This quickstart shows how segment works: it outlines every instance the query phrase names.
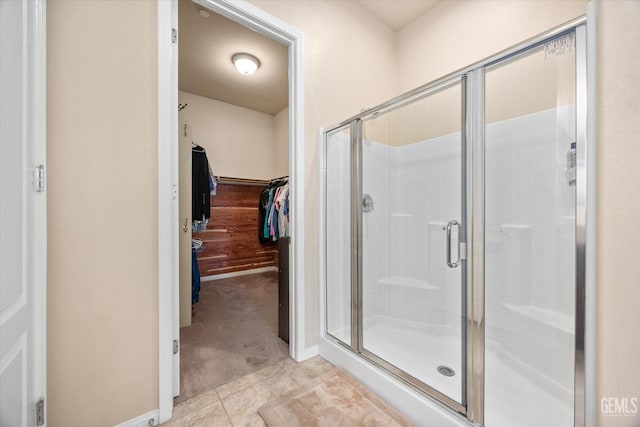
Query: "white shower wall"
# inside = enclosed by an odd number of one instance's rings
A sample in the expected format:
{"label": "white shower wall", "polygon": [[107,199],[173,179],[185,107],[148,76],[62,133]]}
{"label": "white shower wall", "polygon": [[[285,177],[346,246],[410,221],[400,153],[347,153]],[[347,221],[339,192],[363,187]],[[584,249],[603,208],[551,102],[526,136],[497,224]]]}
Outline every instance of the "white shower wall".
{"label": "white shower wall", "polygon": [[[559,394],[573,389],[573,332],[575,257],[575,189],[566,180],[566,155],[574,138],[573,104],[553,109],[488,125],[486,129],[486,331],[487,347],[496,350],[515,363],[524,363],[539,381],[548,381]],[[363,227],[364,320],[366,325],[386,318],[429,329],[459,329],[461,322],[461,269],[447,268],[445,260],[445,227],[447,222],[454,219],[461,223],[460,133],[398,147],[365,141],[363,151],[363,191],[371,195],[375,202],[375,211],[364,214]],[[500,367],[487,363],[487,381],[500,382]]]}
{"label": "white shower wall", "polygon": [[[573,422],[573,394],[575,258],[575,189],[567,180],[567,153],[574,138],[573,104],[488,125],[486,129],[485,216],[485,421],[489,427],[528,425],[521,417],[524,413],[533,425],[566,426]],[[449,220],[461,221],[461,135],[457,133],[403,146],[393,146],[370,141],[363,141],[363,192],[373,196],[375,210],[363,214],[363,346],[368,350],[459,402],[462,397],[462,293],[461,268],[451,269],[446,264],[445,226]],[[330,135],[327,144],[326,170],[327,198],[326,226],[327,267],[327,326],[330,334],[350,344],[351,298],[350,147],[348,132]],[[441,364],[456,370],[453,378],[440,375],[435,369]]]}
{"label": "white shower wall", "polygon": [[451,269],[446,266],[445,227],[450,220],[461,222],[460,151],[460,134],[454,134],[422,142],[398,147],[365,141],[363,152],[363,192],[371,194],[375,202],[375,211],[363,214],[364,289],[370,299],[376,296],[375,304],[368,304],[365,295],[365,319],[374,316],[397,318],[423,326],[434,327],[448,326],[460,330],[461,294],[460,269]]}
{"label": "white shower wall", "polygon": [[[523,372],[531,383],[541,387],[556,398],[562,407],[551,424],[559,426],[572,425],[573,412],[575,295],[575,187],[567,181],[567,155],[575,138],[575,105],[566,105],[557,108],[489,125],[486,129],[485,222],[485,334],[488,351],[497,352],[502,357],[487,359],[485,366],[485,384],[492,384],[492,391],[487,389],[485,400],[488,407],[497,407],[505,390],[516,393],[516,389],[511,390],[505,377],[505,365]],[[486,412],[487,425],[508,425],[508,421],[500,422],[502,415],[498,410]],[[522,399],[512,403],[513,412],[532,411]]]}
{"label": "white shower wall", "polygon": [[[462,402],[461,311],[461,278],[460,268],[454,270],[446,267],[445,244],[445,229],[447,222],[454,219],[460,222],[461,191],[460,182],[461,159],[460,154],[460,135],[456,134],[419,143],[398,147],[367,141],[363,142],[363,192],[371,195],[375,203],[375,210],[363,214],[363,344],[364,348],[428,385],[457,401]],[[444,377],[436,370],[441,364],[452,369],[458,374],[452,377]]]}
{"label": "white shower wall", "polygon": [[392,303],[386,290],[379,285],[381,280],[389,276],[389,257],[393,250],[389,244],[390,229],[394,226],[388,222],[391,213],[390,192],[393,183],[390,181],[391,165],[389,161],[393,147],[386,145],[364,140],[362,153],[363,163],[363,193],[371,196],[374,201],[374,209],[370,212],[363,214],[363,318],[365,322],[370,321],[380,312],[379,305],[383,305],[383,312],[391,309],[390,305]]}

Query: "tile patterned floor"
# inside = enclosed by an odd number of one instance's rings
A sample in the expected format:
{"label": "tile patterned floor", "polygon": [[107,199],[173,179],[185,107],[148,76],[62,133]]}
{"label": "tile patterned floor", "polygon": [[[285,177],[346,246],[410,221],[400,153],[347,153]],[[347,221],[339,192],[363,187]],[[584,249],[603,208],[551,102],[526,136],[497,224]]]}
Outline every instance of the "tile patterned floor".
{"label": "tile patterned floor", "polygon": [[247,375],[180,403],[174,407],[173,418],[161,426],[172,427],[243,427],[266,426],[257,412],[261,406],[283,395],[299,388],[320,375],[332,369],[334,366],[319,356],[317,356],[306,361],[298,363],[289,358],[276,364]]}

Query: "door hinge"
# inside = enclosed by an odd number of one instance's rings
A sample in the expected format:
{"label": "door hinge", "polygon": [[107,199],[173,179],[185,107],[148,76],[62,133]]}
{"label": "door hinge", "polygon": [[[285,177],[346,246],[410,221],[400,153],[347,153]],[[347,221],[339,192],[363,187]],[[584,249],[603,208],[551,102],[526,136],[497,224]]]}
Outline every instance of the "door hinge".
{"label": "door hinge", "polygon": [[44,192],[45,188],[45,174],[44,165],[38,165],[34,168],[33,175],[33,187],[35,192]]}
{"label": "door hinge", "polygon": [[42,397],[37,401],[36,406],[36,426],[40,426],[44,425],[44,397]]}
{"label": "door hinge", "polygon": [[177,29],[173,28],[172,29],[172,43],[176,44],[177,42],[178,32],[177,34]]}
{"label": "door hinge", "polygon": [[174,340],[173,341],[173,354],[178,354],[179,350],[179,341],[180,340],[176,339]]}

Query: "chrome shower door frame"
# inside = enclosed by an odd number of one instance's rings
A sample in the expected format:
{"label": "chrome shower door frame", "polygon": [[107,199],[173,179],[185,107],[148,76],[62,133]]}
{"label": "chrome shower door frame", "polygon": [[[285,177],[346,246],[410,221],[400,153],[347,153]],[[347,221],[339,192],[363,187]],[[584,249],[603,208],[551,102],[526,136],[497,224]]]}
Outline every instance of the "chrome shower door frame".
{"label": "chrome shower door frame", "polygon": [[466,306],[466,337],[467,343],[466,364],[467,368],[466,377],[466,416],[472,422],[483,425],[484,421],[484,362],[485,350],[484,295],[485,289],[484,276],[484,194],[485,160],[484,133],[485,126],[484,113],[484,68],[481,67],[467,72],[466,114],[467,152],[466,176],[467,184],[467,247]]}

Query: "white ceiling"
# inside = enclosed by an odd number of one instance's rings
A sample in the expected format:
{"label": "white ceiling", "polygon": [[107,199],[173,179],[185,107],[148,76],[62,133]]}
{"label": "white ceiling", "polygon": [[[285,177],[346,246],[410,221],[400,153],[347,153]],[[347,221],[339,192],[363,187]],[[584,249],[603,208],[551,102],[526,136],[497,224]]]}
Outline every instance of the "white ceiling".
{"label": "white ceiling", "polygon": [[398,31],[414,20],[419,16],[423,14],[440,2],[442,0],[356,0],[363,6],[393,30]]}
{"label": "white ceiling", "polygon": [[[179,0],[179,89],[192,93],[269,114],[275,114],[288,106],[288,52],[287,47],[211,11],[208,18],[203,18],[199,13],[203,8],[189,0]],[[249,53],[259,58],[262,66],[253,74],[248,76],[239,74],[231,61],[232,55],[240,52]]]}

